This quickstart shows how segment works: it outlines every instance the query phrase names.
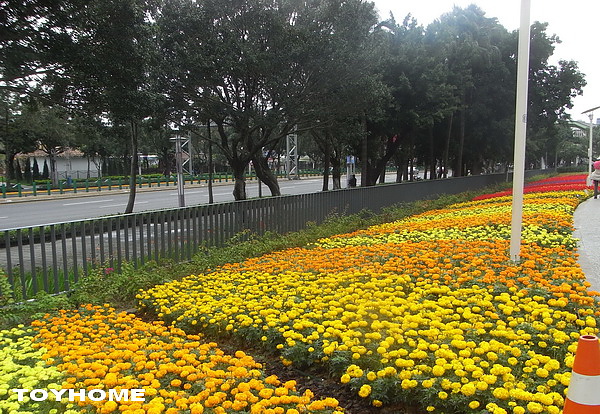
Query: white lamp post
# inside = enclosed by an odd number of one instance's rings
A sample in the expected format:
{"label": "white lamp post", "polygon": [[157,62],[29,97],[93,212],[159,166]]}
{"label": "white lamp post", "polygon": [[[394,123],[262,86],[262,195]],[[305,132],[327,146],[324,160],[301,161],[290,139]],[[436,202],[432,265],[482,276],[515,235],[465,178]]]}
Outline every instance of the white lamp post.
{"label": "white lamp post", "polygon": [[177,177],[177,181],[178,203],[179,207],[185,207],[184,188],[183,166],[182,159],[182,154],[181,137],[178,131],[175,137],[170,138],[170,140],[175,142],[175,146],[176,152],[175,151],[176,159]]}
{"label": "white lamp post", "polygon": [[520,252],[522,223],[525,158],[527,115],[528,78],[529,62],[530,38],[530,0],[521,0],[521,9],[518,49],[517,75],[514,154],[513,171],[513,193],[510,250],[510,259],[516,262],[520,261]]}
{"label": "white lamp post", "polygon": [[588,173],[592,173],[593,153],[592,145],[593,143],[593,111],[599,108],[600,108],[600,106],[599,106],[592,108],[583,112],[582,111],[582,115],[587,113],[590,120],[589,133],[588,159]]}

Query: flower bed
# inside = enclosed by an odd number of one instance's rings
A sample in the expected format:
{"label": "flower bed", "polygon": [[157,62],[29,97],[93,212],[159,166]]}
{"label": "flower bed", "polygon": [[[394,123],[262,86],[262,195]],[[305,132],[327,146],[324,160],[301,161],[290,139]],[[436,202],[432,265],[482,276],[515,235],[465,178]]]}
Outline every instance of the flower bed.
{"label": "flower bed", "polygon": [[12,389],[60,389],[64,376],[57,368],[47,366],[43,358],[44,350],[36,349],[32,340],[35,333],[33,329],[29,327],[20,326],[13,329],[0,331],[0,413],[47,413],[52,414],[59,413],[75,413],[76,411],[67,410],[67,406],[56,401],[34,401],[28,398],[20,402],[16,393],[11,392]]}
{"label": "flower bed", "polygon": [[522,260],[518,265],[508,259],[510,231],[510,198],[499,194],[349,234],[328,238],[305,248],[290,249],[155,287],[139,295],[140,304],[168,322],[189,332],[236,336],[271,348],[276,343],[284,363],[299,365],[324,364],[363,398],[367,398],[376,406],[401,402],[426,406],[429,412],[558,413],[563,403],[577,338],[582,334],[596,334],[597,314],[594,297],[577,263],[571,222],[574,209],[585,197],[583,178],[551,180],[525,196]]}
{"label": "flower bed", "polygon": [[[524,193],[543,192],[565,191],[572,190],[581,190],[585,187],[586,175],[578,175],[560,176],[547,178],[533,182],[527,183],[524,188]],[[479,196],[474,199],[478,200],[498,197],[501,196],[508,196],[512,194],[512,190],[505,190],[505,191]]]}
{"label": "flower bed", "polygon": [[75,311],[62,311],[60,315],[32,323],[37,333],[32,346],[39,349],[37,356],[51,367],[48,372],[56,372],[62,379],[58,388],[80,390],[110,389],[121,390],[144,389],[145,401],[79,401],[79,397],[69,408],[80,410],[72,412],[125,413],[225,413],[238,412],[274,414],[295,414],[306,412],[323,414],[342,413],[335,398],[315,399],[309,389],[302,394],[296,391],[296,381],[281,382],[276,376],[265,376],[259,363],[240,350],[231,356],[218,348],[216,343],[204,341],[200,336],[186,334],[178,328],[165,326],[161,322],[147,323],[130,314],[116,312],[107,306],[97,307],[88,306]]}

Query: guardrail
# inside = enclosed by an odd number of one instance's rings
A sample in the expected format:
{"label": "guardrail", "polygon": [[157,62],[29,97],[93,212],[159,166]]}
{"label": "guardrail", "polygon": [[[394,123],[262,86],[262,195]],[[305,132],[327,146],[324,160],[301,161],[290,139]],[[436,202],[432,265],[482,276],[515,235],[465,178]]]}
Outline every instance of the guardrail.
{"label": "guardrail", "polygon": [[[222,246],[234,236],[244,231],[261,234],[267,231],[282,233],[300,230],[309,222],[320,223],[334,212],[353,214],[365,209],[378,212],[383,208],[396,204],[478,189],[510,179],[505,173],[436,180],[389,184],[306,194],[266,198],[153,211],[20,228],[3,230],[0,240],[4,245],[4,253],[0,255],[0,266],[4,267],[16,299],[27,300],[41,290],[51,293],[68,292],[77,281],[95,267],[114,268],[118,271],[124,262],[132,262],[135,267],[152,260],[159,262],[167,258],[176,261],[189,261],[201,246]],[[540,170],[526,171],[526,176],[540,174]]]}
{"label": "guardrail", "polygon": [[[60,194],[73,193],[71,194],[129,189],[129,181],[125,178],[97,178],[93,180],[59,180],[58,185],[55,189],[48,183],[42,184],[34,182],[30,186],[25,186],[20,183],[15,184],[8,188],[4,183],[0,183],[0,197],[2,198]],[[177,186],[177,176],[151,177],[137,176],[136,183],[136,187],[140,188],[144,188]],[[208,174],[201,174],[192,176],[188,175],[184,177],[185,184],[193,185],[196,184],[207,184],[209,180]],[[233,176],[228,173],[215,173],[212,179],[212,183],[233,182]],[[321,173],[312,171],[300,171],[300,177],[309,177],[322,175]],[[249,181],[255,181],[257,178],[255,174],[250,174],[245,178]],[[277,174],[280,178],[284,176],[283,174]]]}

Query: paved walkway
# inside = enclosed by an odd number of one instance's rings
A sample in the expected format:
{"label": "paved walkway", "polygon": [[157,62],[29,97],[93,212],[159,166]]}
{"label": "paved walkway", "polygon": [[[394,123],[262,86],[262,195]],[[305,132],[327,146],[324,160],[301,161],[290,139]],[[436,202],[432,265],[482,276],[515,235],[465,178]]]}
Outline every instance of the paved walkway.
{"label": "paved walkway", "polygon": [[596,199],[590,198],[579,205],[575,211],[574,216],[574,225],[575,229],[574,236],[579,239],[578,248],[579,257],[578,261],[588,280],[591,284],[590,290],[600,291],[600,198]]}

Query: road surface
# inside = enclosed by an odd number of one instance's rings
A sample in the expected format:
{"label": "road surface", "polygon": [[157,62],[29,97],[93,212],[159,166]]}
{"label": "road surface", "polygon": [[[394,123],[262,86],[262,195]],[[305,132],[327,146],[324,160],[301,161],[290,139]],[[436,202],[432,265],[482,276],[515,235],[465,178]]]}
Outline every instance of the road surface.
{"label": "road surface", "polygon": [[[128,190],[113,190],[96,193],[80,193],[68,196],[30,197],[26,199],[6,199],[0,200],[0,230],[79,220],[123,213],[128,201]],[[178,207],[178,197],[176,187],[163,187],[137,192],[134,212]],[[322,190],[322,177],[317,177],[298,180],[279,180],[282,195],[302,194],[316,192]],[[208,187],[204,184],[200,186],[196,185],[184,189],[185,202],[186,206],[208,203]],[[213,186],[214,202],[224,202],[233,201],[233,184],[220,183]],[[248,198],[259,197],[258,185],[255,181],[246,185]],[[270,192],[267,186],[262,184],[262,196],[268,196]],[[391,174],[386,177],[387,182],[393,182],[396,174]]]}

